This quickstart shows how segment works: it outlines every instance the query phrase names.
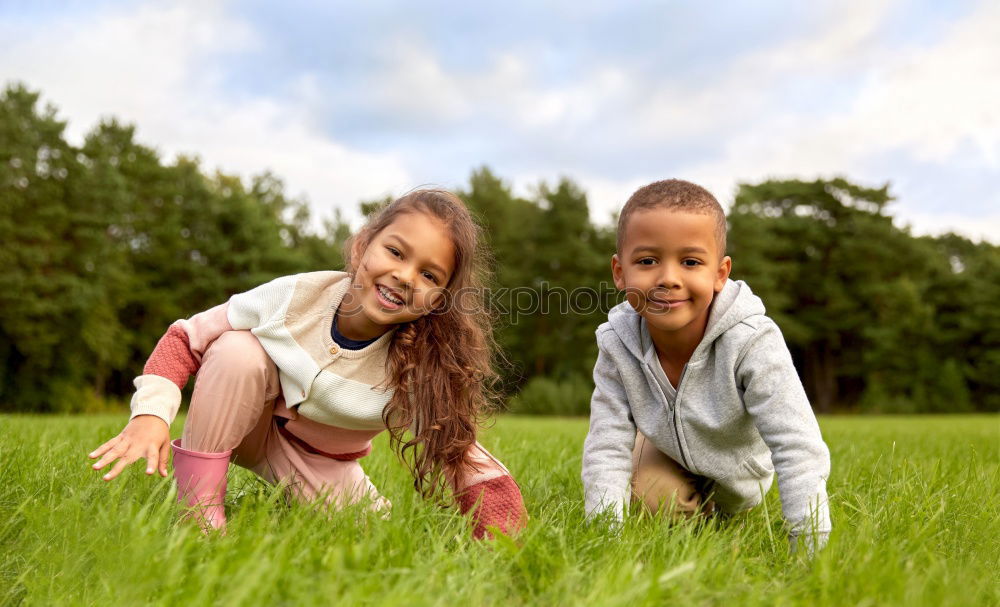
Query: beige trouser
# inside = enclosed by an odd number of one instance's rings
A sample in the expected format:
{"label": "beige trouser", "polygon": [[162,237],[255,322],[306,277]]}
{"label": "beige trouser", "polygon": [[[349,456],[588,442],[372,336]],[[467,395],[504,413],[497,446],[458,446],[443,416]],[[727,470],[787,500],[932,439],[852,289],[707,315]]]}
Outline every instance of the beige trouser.
{"label": "beige trouser", "polygon": [[699,486],[699,479],[672,459],[661,452],[641,433],[637,433],[633,456],[632,485],[632,503],[641,503],[653,514],[664,513],[670,516],[690,517],[700,512],[708,514],[714,511],[714,502],[705,502]]}
{"label": "beige trouser", "polygon": [[182,447],[196,451],[215,453],[233,449],[232,461],[271,482],[285,484],[292,495],[304,501],[312,501],[321,498],[328,504],[343,505],[370,498],[376,508],[388,508],[388,501],[380,496],[357,461],[342,461],[309,452],[279,433],[276,418],[296,419],[297,414],[284,407],[276,366],[250,331],[231,331],[223,334],[208,348],[202,359],[182,436]]}

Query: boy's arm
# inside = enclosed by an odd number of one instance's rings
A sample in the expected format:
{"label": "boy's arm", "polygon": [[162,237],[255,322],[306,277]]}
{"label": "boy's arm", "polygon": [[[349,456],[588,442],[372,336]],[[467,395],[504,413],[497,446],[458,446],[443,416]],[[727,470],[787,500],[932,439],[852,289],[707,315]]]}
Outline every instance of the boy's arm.
{"label": "boy's arm", "polygon": [[790,539],[794,550],[801,536],[810,552],[824,545],[831,529],[826,483],[830,470],[829,450],[823,440],[817,422],[792,362],[791,356],[778,327],[771,322],[761,328],[745,348],[745,353],[737,364],[737,379],[744,390],[744,403],[771,452],[781,497],[783,513],[790,526]]}
{"label": "boy's arm", "polygon": [[582,467],[582,478],[585,495],[585,508],[588,518],[604,512],[609,512],[620,521],[631,496],[632,451],[635,443],[636,429],[619,372],[611,357],[600,344],[600,334],[598,338],[599,352],[593,375],[595,384],[591,405],[590,428],[584,444]]}

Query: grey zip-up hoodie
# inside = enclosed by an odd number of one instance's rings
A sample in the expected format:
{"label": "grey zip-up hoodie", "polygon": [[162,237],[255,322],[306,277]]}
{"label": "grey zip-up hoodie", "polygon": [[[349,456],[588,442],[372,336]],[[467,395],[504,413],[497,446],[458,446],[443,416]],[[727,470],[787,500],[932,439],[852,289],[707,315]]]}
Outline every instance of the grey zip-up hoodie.
{"label": "grey zip-up hoodie", "polygon": [[793,542],[799,534],[816,532],[821,545],[831,528],[826,490],[831,459],[779,328],[765,313],[762,301],[741,281],[728,281],[713,301],[705,334],[680,376],[673,407],[669,403],[650,365],[659,365],[643,319],[626,301],[614,308],[596,331],[599,353],[594,372],[595,390],[592,397],[590,427],[584,446],[582,477],[588,517],[609,509],[619,520],[630,497],[632,454],[638,428],[655,447],[693,473],[710,479],[716,505],[725,512],[736,512],[758,505],[776,473],[784,513]]}

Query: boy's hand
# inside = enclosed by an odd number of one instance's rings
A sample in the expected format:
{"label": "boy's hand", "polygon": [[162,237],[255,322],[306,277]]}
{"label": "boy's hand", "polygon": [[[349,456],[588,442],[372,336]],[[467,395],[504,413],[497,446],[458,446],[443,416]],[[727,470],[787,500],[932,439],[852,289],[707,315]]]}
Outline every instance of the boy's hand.
{"label": "boy's hand", "polygon": [[792,554],[796,554],[800,549],[804,549],[808,558],[812,559],[825,547],[829,539],[829,532],[808,532],[800,534],[792,534],[789,536],[790,550]]}
{"label": "boy's hand", "polygon": [[91,467],[96,470],[101,470],[109,464],[115,462],[111,470],[103,476],[103,480],[109,481],[115,478],[131,463],[141,458],[147,459],[146,475],[151,475],[157,469],[162,477],[166,477],[170,438],[168,425],[161,418],[151,415],[140,415],[132,418],[119,435],[106,442],[88,455],[90,459],[101,458]]}

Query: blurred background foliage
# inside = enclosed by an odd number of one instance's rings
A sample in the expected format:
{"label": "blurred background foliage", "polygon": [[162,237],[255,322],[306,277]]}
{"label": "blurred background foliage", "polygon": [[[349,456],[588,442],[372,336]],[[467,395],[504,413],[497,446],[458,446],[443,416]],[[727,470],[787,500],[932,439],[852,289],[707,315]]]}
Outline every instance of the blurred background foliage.
{"label": "blurred background foliage", "polygon": [[[12,84],[0,93],[0,408],[11,412],[89,411],[112,399],[126,399],[146,357],[168,325],[282,274],[342,267],[341,248],[351,229],[338,214],[317,230],[304,201],[288,197],[280,178],[267,173],[249,179],[204,171],[194,157],[168,161],[135,140],[135,127],[109,119],[95,126],[79,148],[68,143],[54,107],[39,107],[39,93]],[[741,185],[730,211],[729,253],[733,256],[733,278],[747,280],[782,329],[814,407],[820,412],[927,412],[1000,411],[1000,256],[997,245],[953,235],[917,237],[891,223],[889,186],[871,190],[842,179],[811,181],[783,180]],[[602,225],[591,222],[586,193],[569,178],[539,185],[529,197],[514,196],[509,184],[484,167],[474,172],[458,191],[483,224],[493,251],[499,338],[510,364],[503,371],[514,412],[583,415],[589,407],[590,371],[597,353],[593,333],[617,298],[613,293],[585,312],[564,313],[566,292],[610,284],[610,257],[614,250],[613,217]],[[548,304],[547,313],[502,314],[524,295]],[[379,200],[358,203],[365,215],[378,206]]]}

